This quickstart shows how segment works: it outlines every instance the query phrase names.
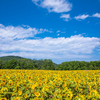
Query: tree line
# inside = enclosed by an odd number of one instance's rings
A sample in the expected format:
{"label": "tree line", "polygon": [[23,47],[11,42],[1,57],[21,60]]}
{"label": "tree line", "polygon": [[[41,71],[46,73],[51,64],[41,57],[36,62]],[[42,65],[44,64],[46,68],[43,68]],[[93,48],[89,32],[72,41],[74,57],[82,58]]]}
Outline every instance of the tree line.
{"label": "tree line", "polygon": [[10,60],[0,60],[0,69],[30,69],[45,70],[100,70],[100,61],[92,61],[88,62],[82,61],[74,61],[64,62],[60,64],[58,64],[52,63],[54,62],[50,59],[46,59],[42,60],[44,59],[38,60],[25,59],[21,59],[15,60],[17,59],[12,59]]}

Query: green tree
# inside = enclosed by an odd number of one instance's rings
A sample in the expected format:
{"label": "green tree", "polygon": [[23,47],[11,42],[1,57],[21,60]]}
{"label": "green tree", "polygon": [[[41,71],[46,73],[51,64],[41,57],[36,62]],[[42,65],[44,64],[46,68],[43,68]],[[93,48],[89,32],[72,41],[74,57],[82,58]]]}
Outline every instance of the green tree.
{"label": "green tree", "polygon": [[4,61],[0,60],[0,69],[2,69],[3,62]]}
{"label": "green tree", "polygon": [[17,65],[15,68],[16,69],[21,69],[21,67]]}

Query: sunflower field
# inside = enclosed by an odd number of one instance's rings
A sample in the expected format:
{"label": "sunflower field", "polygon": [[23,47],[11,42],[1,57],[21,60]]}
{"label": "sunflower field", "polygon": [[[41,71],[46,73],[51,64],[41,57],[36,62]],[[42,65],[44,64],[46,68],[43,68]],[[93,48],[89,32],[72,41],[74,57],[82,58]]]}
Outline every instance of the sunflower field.
{"label": "sunflower field", "polygon": [[41,70],[6,70],[2,69],[4,70],[0,70],[0,100],[100,100],[100,71],[98,70],[81,70],[63,71],[59,71]]}

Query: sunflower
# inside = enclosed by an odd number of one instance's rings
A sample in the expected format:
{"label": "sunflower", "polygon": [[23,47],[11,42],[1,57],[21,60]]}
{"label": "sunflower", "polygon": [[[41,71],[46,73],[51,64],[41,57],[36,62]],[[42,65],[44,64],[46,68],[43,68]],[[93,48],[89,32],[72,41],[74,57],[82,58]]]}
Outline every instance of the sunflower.
{"label": "sunflower", "polygon": [[34,93],[36,97],[39,97],[40,95],[40,93],[38,92],[36,92]]}
{"label": "sunflower", "polygon": [[22,92],[19,88],[18,93],[18,95],[22,95]]}
{"label": "sunflower", "polygon": [[0,100],[8,100],[5,98],[1,98]]}

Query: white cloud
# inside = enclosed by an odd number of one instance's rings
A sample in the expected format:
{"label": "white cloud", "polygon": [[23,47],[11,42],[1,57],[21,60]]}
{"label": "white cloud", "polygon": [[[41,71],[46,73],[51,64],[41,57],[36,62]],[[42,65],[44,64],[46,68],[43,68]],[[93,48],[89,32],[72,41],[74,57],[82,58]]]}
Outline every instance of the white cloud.
{"label": "white cloud", "polygon": [[17,27],[11,26],[5,26],[1,24],[0,25],[0,39],[10,40],[11,38],[11,40],[14,39],[23,39],[31,37],[33,37],[37,34],[43,33],[46,32],[50,32],[50,33],[53,31],[49,31],[46,29],[41,29],[43,28],[40,29],[32,28],[28,26],[23,25],[25,26],[24,27],[18,26]]}
{"label": "white cloud", "polygon": [[[0,25],[0,56],[9,55],[15,55],[24,57],[40,59],[43,58],[48,58],[53,59],[53,58],[57,59],[70,58],[89,58],[91,53],[93,53],[93,51],[96,47],[100,46],[100,38],[90,37],[84,37],[79,34],[80,35],[75,35],[68,38],[62,37],[55,38],[47,37],[46,37],[42,39],[32,39],[28,38],[35,35],[35,34],[43,32],[48,30],[40,29],[38,30],[30,27],[26,29],[26,28],[21,27],[7,26],[6,27],[1,24]],[[17,37],[18,39],[14,38]]]}
{"label": "white cloud", "polygon": [[65,31],[61,31],[59,30],[55,33],[67,33]]}
{"label": "white cloud", "polygon": [[94,14],[91,16],[96,17],[100,18],[100,13],[95,13],[97,14]]}
{"label": "white cloud", "polygon": [[24,57],[29,58],[35,59],[33,58],[38,59],[56,59],[60,60],[63,59],[67,59],[72,58],[70,59],[75,58],[73,59],[79,58],[79,59],[83,58],[87,59],[85,58],[89,58],[92,56],[88,55],[88,56],[83,54],[79,55],[75,54],[74,55],[72,54],[68,54],[61,56],[63,55],[59,55],[58,57],[57,53],[53,54],[54,53],[44,53],[43,51],[43,53],[29,52],[15,52],[11,53],[1,52],[1,55],[0,56],[5,56],[12,55]]}
{"label": "white cloud", "polygon": [[58,37],[60,34],[57,34]]}
{"label": "white cloud", "polygon": [[70,14],[63,14],[59,17],[62,18],[64,18],[66,22],[67,21],[70,19]]}
{"label": "white cloud", "polygon": [[72,6],[72,4],[65,0],[32,0],[33,2],[34,3],[39,6],[43,8],[49,9],[47,10],[50,12],[54,12],[58,13],[67,12],[71,10]]}
{"label": "white cloud", "polygon": [[77,20],[83,20],[87,18],[88,17],[90,16],[88,15],[82,14],[84,15],[80,15],[73,17]]}
{"label": "white cloud", "polygon": [[59,33],[61,31],[59,30],[55,33]]}

